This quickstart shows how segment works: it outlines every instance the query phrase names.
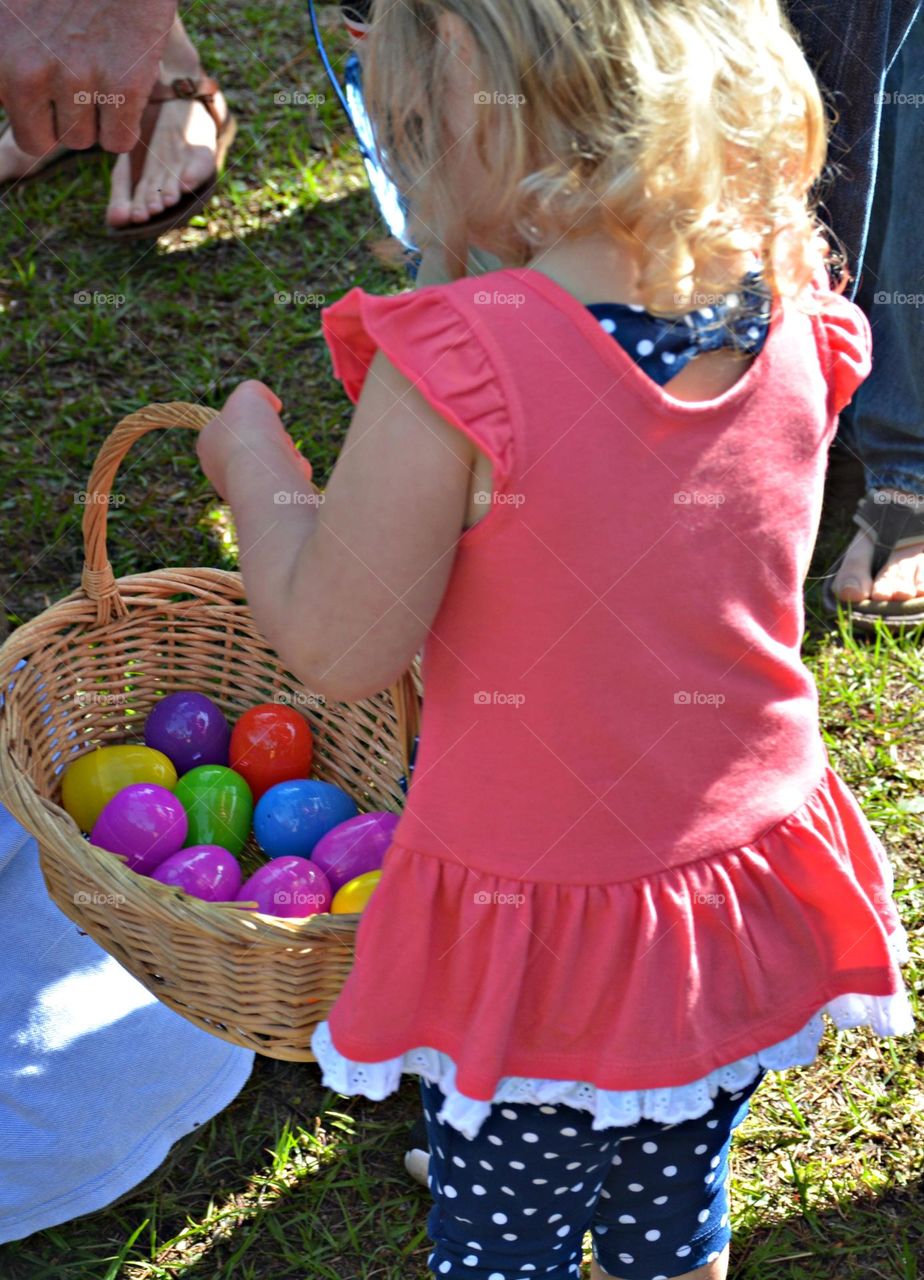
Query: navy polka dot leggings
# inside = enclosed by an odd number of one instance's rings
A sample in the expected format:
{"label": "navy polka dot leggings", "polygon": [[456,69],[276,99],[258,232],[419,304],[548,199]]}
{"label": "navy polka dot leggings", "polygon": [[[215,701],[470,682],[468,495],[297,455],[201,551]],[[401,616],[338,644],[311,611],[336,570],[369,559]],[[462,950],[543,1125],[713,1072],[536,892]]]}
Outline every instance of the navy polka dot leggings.
{"label": "navy polka dot leggings", "polygon": [[562,1105],[494,1104],[473,1141],[437,1119],[445,1097],[437,1085],[420,1080],[430,1150],[429,1183],[434,1202],[427,1224],[434,1248],[427,1261],[435,1276],[456,1280],[570,1280],[579,1275],[584,1233],[591,1230],[594,1256],[602,1270],[622,1280],[669,1280],[716,1259],[729,1241],[728,1160],[733,1131],[746,1117],[751,1097],[765,1075],[763,1069],[752,1083],[734,1094],[719,1088],[711,1109],[701,1117],[668,1126],[645,1119],[632,1126],[592,1130],[592,1114]]}

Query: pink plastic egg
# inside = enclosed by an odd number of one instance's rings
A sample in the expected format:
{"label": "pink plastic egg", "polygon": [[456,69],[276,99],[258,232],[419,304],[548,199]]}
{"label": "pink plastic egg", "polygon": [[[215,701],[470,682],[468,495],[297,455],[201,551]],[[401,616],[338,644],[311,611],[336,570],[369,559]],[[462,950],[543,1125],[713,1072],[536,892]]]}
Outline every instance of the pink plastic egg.
{"label": "pink plastic egg", "polygon": [[127,865],[139,874],[148,874],[169,856],[182,848],[187,836],[188,819],[181,802],[167,788],[151,783],[140,782],[128,785],[116,793],[102,809],[92,829],[90,838],[92,843],[127,858]]}
{"label": "pink plastic egg", "polygon": [[311,853],[311,860],[326,873],[334,894],[345,884],[356,877],[380,868],[399,818],[396,813],[375,811],[350,818],[333,828],[318,841]]}
{"label": "pink plastic egg", "polygon": [[297,856],[275,858],[257,870],[242,886],[237,895],[237,900],[243,902],[256,901],[257,910],[264,914],[287,918],[301,918],[328,911],[332,900],[330,885],[324,872],[307,859]]}
{"label": "pink plastic egg", "polygon": [[218,845],[205,844],[185,847],[165,859],[150,877],[164,884],[178,887],[187,893],[203,900],[227,902],[234,900],[241,886],[242,873],[236,858],[227,850]]}

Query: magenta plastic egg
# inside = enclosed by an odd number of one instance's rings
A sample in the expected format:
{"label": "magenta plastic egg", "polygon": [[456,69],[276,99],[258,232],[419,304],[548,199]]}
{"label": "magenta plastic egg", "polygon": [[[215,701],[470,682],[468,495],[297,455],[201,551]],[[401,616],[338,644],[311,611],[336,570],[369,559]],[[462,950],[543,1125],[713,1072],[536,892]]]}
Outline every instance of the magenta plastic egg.
{"label": "magenta plastic egg", "polygon": [[171,855],[160,864],[150,877],[164,884],[179,887],[188,894],[207,901],[228,902],[234,900],[241,886],[242,873],[236,858],[227,850],[217,845],[203,844],[184,848]]}
{"label": "magenta plastic egg", "polygon": [[145,724],[144,735],[146,745],[161,752],[171,760],[180,775],[196,767],[209,764],[228,765],[230,725],[219,707],[204,694],[191,690],[182,690],[160,699],[148,714]]}
{"label": "magenta plastic egg", "polygon": [[334,894],[346,883],[356,877],[380,868],[399,818],[396,813],[374,811],[349,819],[334,827],[318,841],[311,853],[311,860],[326,873]]}
{"label": "magenta plastic egg", "polygon": [[169,856],[181,849],[187,837],[188,819],[181,802],[167,788],[151,783],[140,782],[128,785],[116,793],[102,809],[92,829],[90,838],[92,843],[112,852],[126,856],[128,867],[140,874],[148,874]]}
{"label": "magenta plastic egg", "polygon": [[325,873],[307,859],[297,856],[288,856],[274,859],[257,870],[242,886],[237,895],[237,900],[243,902],[255,901],[260,913],[287,918],[300,918],[328,911],[332,900],[331,888]]}

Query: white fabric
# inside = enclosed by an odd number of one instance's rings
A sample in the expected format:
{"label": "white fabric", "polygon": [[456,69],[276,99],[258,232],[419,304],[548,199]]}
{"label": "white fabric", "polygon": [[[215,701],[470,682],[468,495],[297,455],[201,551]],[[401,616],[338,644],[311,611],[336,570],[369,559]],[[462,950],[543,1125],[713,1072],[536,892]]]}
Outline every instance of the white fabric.
{"label": "white fabric", "polygon": [[[706,1114],[720,1087],[734,1093],[753,1081],[761,1067],[776,1070],[813,1063],[824,1028],[823,1012],[828,1014],[838,1029],[868,1025],[879,1037],[906,1035],[914,1030],[913,1015],[905,989],[889,997],[847,993],[831,1001],[790,1038],[713,1071],[701,1079],[681,1085],[641,1090],[612,1091],[583,1082],[504,1077],[499,1083],[492,1102],[514,1102],[544,1105],[560,1103],[594,1114],[593,1130],[636,1124],[641,1117],[670,1125]],[[317,1026],[311,1046],[320,1066],[324,1085],[344,1095],[360,1094],[374,1100],[383,1099],[398,1088],[403,1074],[416,1074],[437,1085],[447,1097],[438,1117],[470,1139],[475,1137],[492,1104],[466,1096],[455,1088],[455,1064],[447,1054],[424,1045],[392,1059],[374,1063],[355,1062],[342,1056],[333,1045],[326,1020]],[[888,940],[898,963],[908,961],[907,939],[903,927]]]}
{"label": "white fabric", "polygon": [[59,911],[49,899],[41,874],[36,843],[0,805],[0,904],[4,926],[0,1008],[0,1245],[107,1206],[157,1168],[176,1141],[229,1105],[251,1074],[255,1054],[207,1034],[166,1007]]}

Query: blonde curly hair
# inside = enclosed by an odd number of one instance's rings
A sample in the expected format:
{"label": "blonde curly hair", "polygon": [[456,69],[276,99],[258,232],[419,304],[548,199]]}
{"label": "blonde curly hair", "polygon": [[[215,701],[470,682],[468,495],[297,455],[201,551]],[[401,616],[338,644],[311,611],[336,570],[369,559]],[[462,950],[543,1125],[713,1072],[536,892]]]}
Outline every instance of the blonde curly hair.
{"label": "blonde curly hair", "polygon": [[[562,236],[605,230],[630,247],[639,269],[638,294],[649,310],[678,315],[697,296],[727,293],[745,252],[751,254],[772,294],[800,294],[829,252],[809,196],[821,173],[827,149],[827,124],[819,89],[777,0],[376,0],[363,55],[366,100],[384,165],[408,201],[417,242],[444,245],[451,276],[462,276],[471,244],[495,253],[508,263],[521,264]],[[446,99],[456,53],[437,28],[443,14],[463,22],[475,50],[474,122],[460,136]],[[455,180],[460,146],[476,157],[482,178],[476,190]]]}

